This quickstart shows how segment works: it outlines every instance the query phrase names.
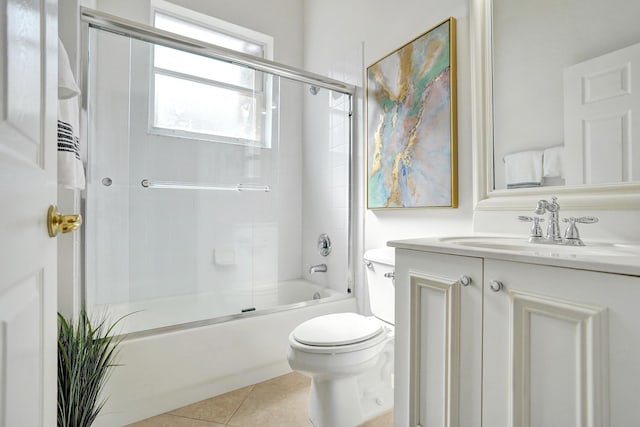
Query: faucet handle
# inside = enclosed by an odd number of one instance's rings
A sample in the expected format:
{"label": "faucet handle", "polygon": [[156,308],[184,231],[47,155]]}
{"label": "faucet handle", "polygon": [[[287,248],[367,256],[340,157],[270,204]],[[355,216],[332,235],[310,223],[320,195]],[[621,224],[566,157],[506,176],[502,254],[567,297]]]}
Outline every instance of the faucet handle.
{"label": "faucet handle", "polygon": [[525,222],[532,222],[532,224],[529,235],[529,242],[538,242],[542,237],[542,230],[539,224],[544,221],[544,218],[536,217],[522,216],[518,216],[518,220]]}
{"label": "faucet handle", "polygon": [[579,232],[575,223],[592,224],[597,222],[600,220],[596,217],[590,216],[585,216],[583,217],[574,217],[564,218],[563,222],[569,223],[569,224],[565,232],[565,239],[564,243],[568,245],[579,246],[584,246],[583,242],[580,238]]}
{"label": "faucet handle", "polygon": [[[585,216],[581,217],[575,218],[575,222],[580,223],[589,224],[596,223],[600,220],[596,217],[590,216]],[[569,221],[564,221],[567,222]]]}
{"label": "faucet handle", "polygon": [[518,218],[520,221],[527,222],[544,222],[544,218],[537,217],[533,217],[520,215]]}

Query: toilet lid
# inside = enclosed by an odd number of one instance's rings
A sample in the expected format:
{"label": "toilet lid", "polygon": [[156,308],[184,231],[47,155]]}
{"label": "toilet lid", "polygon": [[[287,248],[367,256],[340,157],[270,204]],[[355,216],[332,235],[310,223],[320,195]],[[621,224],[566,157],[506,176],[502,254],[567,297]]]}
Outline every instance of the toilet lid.
{"label": "toilet lid", "polygon": [[383,329],[381,323],[375,319],[367,317],[354,313],[339,313],[316,317],[304,322],[297,327],[292,334],[295,340],[300,343],[312,346],[335,346],[346,345],[364,341],[379,334]]}

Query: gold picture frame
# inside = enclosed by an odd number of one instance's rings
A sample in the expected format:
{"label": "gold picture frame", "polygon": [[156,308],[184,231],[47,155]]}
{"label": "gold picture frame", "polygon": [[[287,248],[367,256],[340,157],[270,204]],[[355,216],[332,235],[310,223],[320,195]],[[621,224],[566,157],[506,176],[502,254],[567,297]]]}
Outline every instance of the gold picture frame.
{"label": "gold picture frame", "polygon": [[458,204],[457,149],[456,42],[456,20],[451,17],[369,66],[366,71],[366,104],[367,150],[366,159],[367,209],[445,207],[456,208]]}

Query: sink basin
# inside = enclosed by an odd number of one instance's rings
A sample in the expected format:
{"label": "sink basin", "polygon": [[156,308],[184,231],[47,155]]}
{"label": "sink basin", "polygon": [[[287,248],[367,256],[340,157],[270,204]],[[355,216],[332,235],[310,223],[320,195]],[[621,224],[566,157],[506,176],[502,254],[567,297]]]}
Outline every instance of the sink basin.
{"label": "sink basin", "polygon": [[444,237],[439,239],[440,242],[449,244],[478,249],[497,251],[506,251],[530,255],[553,257],[576,258],[610,257],[629,256],[639,256],[640,252],[639,248],[635,246],[619,244],[597,243],[589,244],[588,241],[586,246],[571,246],[537,243],[529,243],[527,239],[518,237],[486,236],[461,236],[457,237]]}

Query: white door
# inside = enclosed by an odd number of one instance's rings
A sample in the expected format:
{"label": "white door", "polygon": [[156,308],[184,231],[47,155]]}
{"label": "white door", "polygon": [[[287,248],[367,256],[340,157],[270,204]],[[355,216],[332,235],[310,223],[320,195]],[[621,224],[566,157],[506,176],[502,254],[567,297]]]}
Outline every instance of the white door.
{"label": "white door", "polygon": [[56,426],[56,345],[56,242],[47,235],[46,217],[48,206],[56,201],[57,51],[57,2],[53,0],[0,0],[0,50],[3,54],[0,64],[0,244],[0,427]]}
{"label": "white door", "polygon": [[569,67],[564,72],[565,160],[565,181],[567,185],[588,184],[605,184],[619,182],[636,181],[640,179],[640,120],[636,117],[640,111],[640,92],[631,88],[640,84],[640,43]]}

